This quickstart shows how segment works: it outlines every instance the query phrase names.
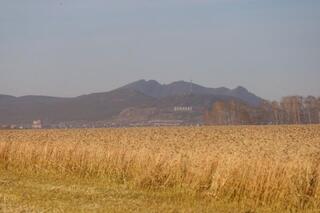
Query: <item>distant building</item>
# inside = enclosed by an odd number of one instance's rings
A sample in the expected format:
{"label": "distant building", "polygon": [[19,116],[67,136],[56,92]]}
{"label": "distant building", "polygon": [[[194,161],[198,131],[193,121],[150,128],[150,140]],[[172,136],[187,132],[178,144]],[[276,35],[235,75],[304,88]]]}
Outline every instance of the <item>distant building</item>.
{"label": "distant building", "polygon": [[10,129],[17,129],[17,125],[12,124],[11,126],[10,124]]}
{"label": "distant building", "polygon": [[34,120],[32,124],[32,128],[35,129],[42,129],[42,121],[40,120]]}
{"label": "distant building", "polygon": [[176,106],[175,108],[174,106],[174,111],[177,112],[192,112],[193,110],[194,109],[190,106]]}

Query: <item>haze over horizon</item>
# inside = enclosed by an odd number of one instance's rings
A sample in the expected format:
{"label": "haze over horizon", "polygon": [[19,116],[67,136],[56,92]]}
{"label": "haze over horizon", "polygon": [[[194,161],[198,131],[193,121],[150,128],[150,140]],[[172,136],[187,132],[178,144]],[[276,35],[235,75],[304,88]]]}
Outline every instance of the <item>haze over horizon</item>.
{"label": "haze over horizon", "polygon": [[301,1],[297,0],[175,0],[154,1],[140,0],[135,1],[69,0],[50,1],[46,0],[32,0],[28,1],[4,0],[0,4],[0,94],[20,96],[25,95],[44,95],[64,97],[72,97],[93,92],[101,92],[108,91],[140,79],[152,79],[166,84],[176,81],[183,80],[209,87],[223,87],[234,88],[241,85],[261,97],[273,100],[288,95],[320,95],[320,1],[314,0]]}

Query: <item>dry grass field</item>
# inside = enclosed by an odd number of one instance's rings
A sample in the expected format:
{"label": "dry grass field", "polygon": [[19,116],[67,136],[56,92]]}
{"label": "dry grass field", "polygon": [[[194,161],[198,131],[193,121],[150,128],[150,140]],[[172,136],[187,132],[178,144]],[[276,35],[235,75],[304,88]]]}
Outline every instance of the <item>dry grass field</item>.
{"label": "dry grass field", "polygon": [[123,211],[150,212],[308,212],[320,212],[320,125],[308,126],[257,126],[161,128],[99,129],[0,131],[0,212],[18,212],[22,211],[47,212],[119,212]]}

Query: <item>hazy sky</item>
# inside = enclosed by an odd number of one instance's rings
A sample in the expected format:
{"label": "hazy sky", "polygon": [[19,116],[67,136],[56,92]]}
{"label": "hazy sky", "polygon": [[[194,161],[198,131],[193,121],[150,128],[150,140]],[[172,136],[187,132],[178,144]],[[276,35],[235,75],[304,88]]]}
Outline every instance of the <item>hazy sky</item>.
{"label": "hazy sky", "polygon": [[154,79],[164,83],[180,80],[192,81],[206,86],[215,87],[224,86],[232,88],[241,85],[260,96],[271,99],[277,99],[283,95],[299,94],[303,95],[310,94],[320,96],[320,0],[314,0],[26,0],[0,0],[0,94],[22,95],[37,94],[59,96],[73,96],[100,91],[107,91],[139,79]]}

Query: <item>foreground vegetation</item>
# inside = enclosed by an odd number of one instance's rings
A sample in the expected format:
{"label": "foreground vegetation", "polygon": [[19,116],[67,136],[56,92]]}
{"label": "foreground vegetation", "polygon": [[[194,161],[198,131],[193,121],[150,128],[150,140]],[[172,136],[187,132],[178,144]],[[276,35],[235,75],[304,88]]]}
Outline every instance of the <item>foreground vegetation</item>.
{"label": "foreground vegetation", "polygon": [[256,126],[181,128],[151,128],[67,130],[13,131],[0,131],[0,211],[101,211],[140,211],[144,209],[149,212],[186,211],[255,212],[296,211],[317,212],[320,208],[319,168],[320,158],[320,126]]}
{"label": "foreground vegetation", "polygon": [[[6,171],[1,171],[0,176],[0,212],[231,212],[251,212],[252,207],[247,205],[239,205],[235,203],[215,202],[200,195],[191,195],[188,191],[184,191],[180,189],[163,189],[151,190],[141,189],[134,187],[129,184],[120,184],[103,179],[95,178],[80,178],[68,176],[40,175],[15,173]],[[271,212],[271,209],[262,208],[258,209],[264,212]]]}

